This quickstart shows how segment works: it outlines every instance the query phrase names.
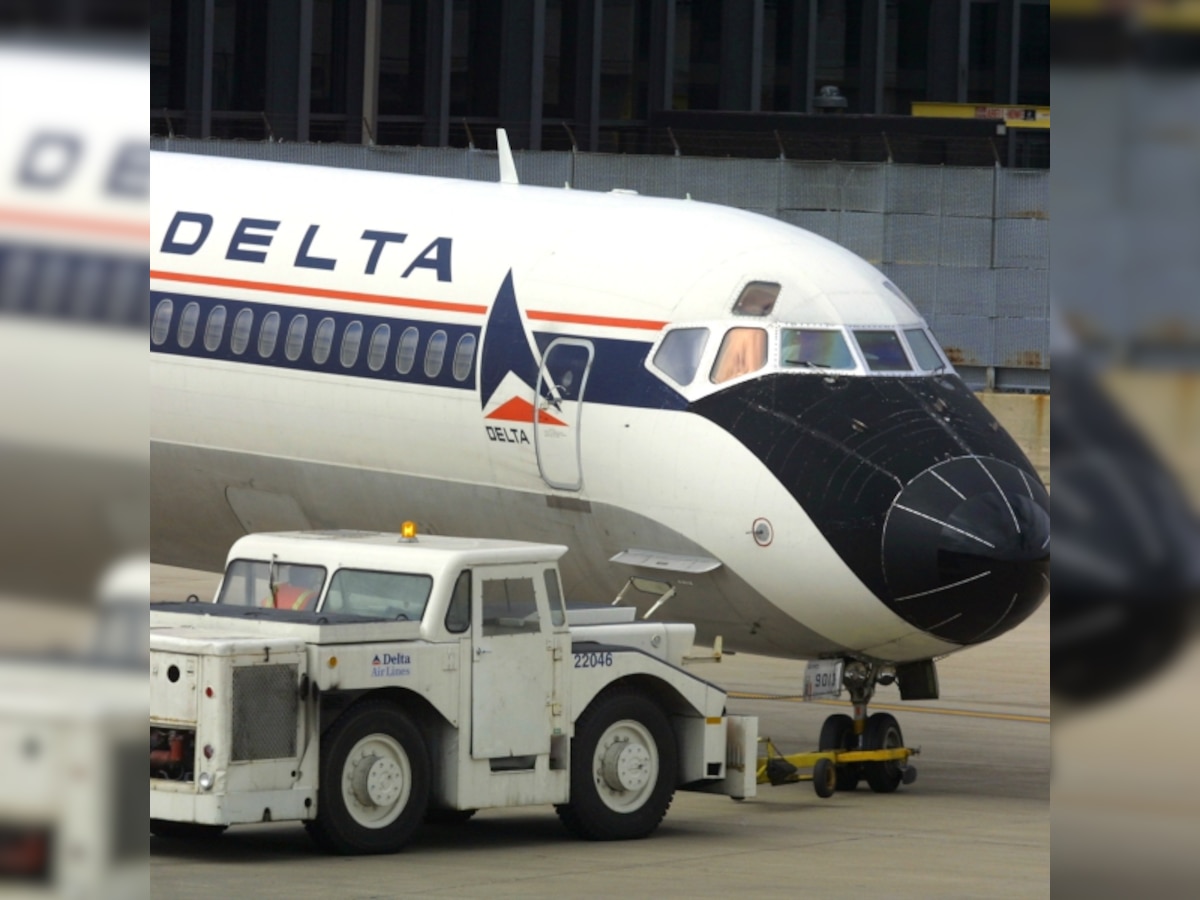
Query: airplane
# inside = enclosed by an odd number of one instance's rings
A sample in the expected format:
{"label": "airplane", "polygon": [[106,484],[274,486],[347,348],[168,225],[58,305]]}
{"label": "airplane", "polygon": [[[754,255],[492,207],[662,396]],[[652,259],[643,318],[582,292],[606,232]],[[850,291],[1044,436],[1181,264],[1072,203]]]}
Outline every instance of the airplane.
{"label": "airplane", "polygon": [[[833,242],[769,217],[696,201],[521,185],[502,134],[496,183],[153,152],[150,274],[152,559],[174,565],[219,571],[229,544],[251,531],[346,528],[392,530],[407,518],[431,532],[564,543],[563,588],[574,602],[622,603],[696,624],[698,637],[737,651],[835,663],[855,710],[826,719],[820,748],[901,746],[899,726],[890,714],[866,712],[877,685],[898,682],[903,700],[937,697],[936,658],[1002,635],[1028,617],[1049,594],[1049,494],[1023,452],[962,381],[910,299],[876,268]],[[897,770],[870,786],[892,791],[901,776]]]}

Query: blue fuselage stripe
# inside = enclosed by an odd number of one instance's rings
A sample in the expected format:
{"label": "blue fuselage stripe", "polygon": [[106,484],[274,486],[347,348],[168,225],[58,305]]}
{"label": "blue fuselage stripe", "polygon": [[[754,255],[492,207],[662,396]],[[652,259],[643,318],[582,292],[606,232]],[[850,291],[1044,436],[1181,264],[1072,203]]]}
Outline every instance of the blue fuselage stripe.
{"label": "blue fuselage stripe", "polygon": [[[351,313],[167,292],[151,291],[150,298],[152,321],[161,300],[170,299],[174,306],[166,339],[156,346],[152,326],[151,352],[269,367],[465,390],[475,390],[475,369],[480,327],[452,323]],[[236,318],[244,310],[251,310],[253,321],[247,342],[241,353],[234,353],[233,335]],[[362,326],[358,351],[351,365],[342,365],[342,347],[348,328],[356,321]],[[372,339],[380,325],[388,325],[390,333],[381,366],[375,371],[370,365]],[[314,348],[320,323],[327,318],[334,323],[327,358],[319,364],[314,358]],[[300,315],[308,317],[300,352],[291,360],[286,351],[291,323]],[[212,350],[205,342],[210,313],[221,305],[227,310],[219,341]],[[397,368],[398,351],[403,334],[413,327],[418,336],[407,372]],[[193,339],[185,346],[179,342],[182,313],[192,303],[199,304]],[[259,352],[263,326],[272,311],[279,315],[277,334],[268,354]],[[445,335],[440,366],[433,375],[427,373],[426,360],[432,361],[429,344],[439,332]],[[472,338],[469,366],[458,368],[462,379],[455,377],[455,354],[464,338]]]}
{"label": "blue fuselage stripe", "polygon": [[[151,352],[241,364],[463,390],[475,391],[480,344],[484,339],[482,327],[455,323],[317,309],[167,291],[150,291]],[[682,410],[688,406],[685,399],[644,368],[651,342],[593,337],[578,337],[593,344],[595,353],[584,402],[629,407]],[[369,363],[373,335],[382,324],[391,329],[381,366],[374,370]],[[350,366],[342,365],[342,346],[348,330],[356,322],[361,324],[359,349]],[[307,327],[298,353],[291,359],[286,351],[291,323],[300,315],[307,316]],[[326,318],[333,322],[332,335],[327,335],[328,357],[320,363],[313,358],[319,324]],[[397,367],[401,338],[408,329],[416,329],[417,343],[407,355],[412,361],[406,372]],[[426,365],[433,336],[441,333],[445,335],[441,368]],[[275,338],[265,355],[260,351],[264,325],[272,312],[278,315]],[[234,350],[234,330],[239,315],[248,310],[252,318],[248,335],[243,331],[239,353]],[[219,307],[226,309],[218,341],[207,341],[211,314]],[[181,322],[186,308],[193,304],[191,341],[181,344]],[[542,353],[554,339],[568,335],[534,332],[534,339]],[[171,300],[171,317],[155,322],[163,300]],[[463,352],[456,374],[455,356],[461,345]]]}

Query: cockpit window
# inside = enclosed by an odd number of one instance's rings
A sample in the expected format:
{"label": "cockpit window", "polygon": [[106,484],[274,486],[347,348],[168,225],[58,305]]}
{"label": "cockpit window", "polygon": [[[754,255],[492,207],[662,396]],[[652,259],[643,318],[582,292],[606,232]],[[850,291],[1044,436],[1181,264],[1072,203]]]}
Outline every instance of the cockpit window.
{"label": "cockpit window", "polygon": [[654,365],[681,386],[688,386],[694,379],[709,336],[709,330],[705,328],[682,328],[670,332],[665,336],[653,359]]}
{"label": "cockpit window", "polygon": [[746,285],[733,307],[733,312],[738,315],[762,317],[769,315],[772,311],[781,288],[779,284],[775,283],[754,281]]}
{"label": "cockpit window", "polygon": [[933,344],[927,333],[922,329],[908,329],[904,332],[918,366],[923,370],[933,371],[945,368],[945,364]]}
{"label": "cockpit window", "polygon": [[911,371],[911,367],[898,335],[892,330],[855,330],[854,335],[870,369],[874,371]]}
{"label": "cockpit window", "polygon": [[732,328],[724,337],[711,373],[711,382],[719,384],[739,376],[757,371],[766,364],[767,338],[766,331],[758,328]]}
{"label": "cockpit window", "polygon": [[784,328],[781,334],[780,363],[785,368],[798,367],[824,369],[856,369],[856,363],[843,333],[839,330]]}

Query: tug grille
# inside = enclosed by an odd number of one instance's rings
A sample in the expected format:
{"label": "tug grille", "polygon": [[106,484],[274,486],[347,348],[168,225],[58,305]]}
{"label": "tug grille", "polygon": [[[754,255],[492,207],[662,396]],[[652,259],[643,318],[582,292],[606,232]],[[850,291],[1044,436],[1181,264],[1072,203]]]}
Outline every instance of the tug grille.
{"label": "tug grille", "polygon": [[231,759],[235,761],[287,758],[295,756],[298,710],[297,665],[267,665],[238,667],[233,670],[232,750]]}

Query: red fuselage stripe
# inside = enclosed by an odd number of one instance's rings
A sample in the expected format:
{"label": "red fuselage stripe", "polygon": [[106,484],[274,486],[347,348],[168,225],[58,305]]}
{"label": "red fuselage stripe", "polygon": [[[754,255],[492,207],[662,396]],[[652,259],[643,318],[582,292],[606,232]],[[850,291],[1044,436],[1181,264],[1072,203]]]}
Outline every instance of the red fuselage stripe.
{"label": "red fuselage stripe", "polygon": [[[480,315],[487,315],[487,306],[336,290],[297,285],[292,285],[159,270],[150,270],[150,278],[160,280],[338,300],[347,300],[403,307]],[[667,322],[533,310],[526,313],[529,320],[629,329],[660,331]]]}
{"label": "red fuselage stripe", "polygon": [[162,280],[312,297],[327,299],[344,300],[422,309],[483,315],[489,310],[486,306],[344,291],[296,285],[291,285],[181,273],[151,270],[150,277]]}
{"label": "red fuselage stripe", "polygon": [[607,317],[544,311],[529,311],[526,316],[531,320],[550,321],[564,323],[620,328],[658,331],[666,326],[667,322],[625,318]]}

